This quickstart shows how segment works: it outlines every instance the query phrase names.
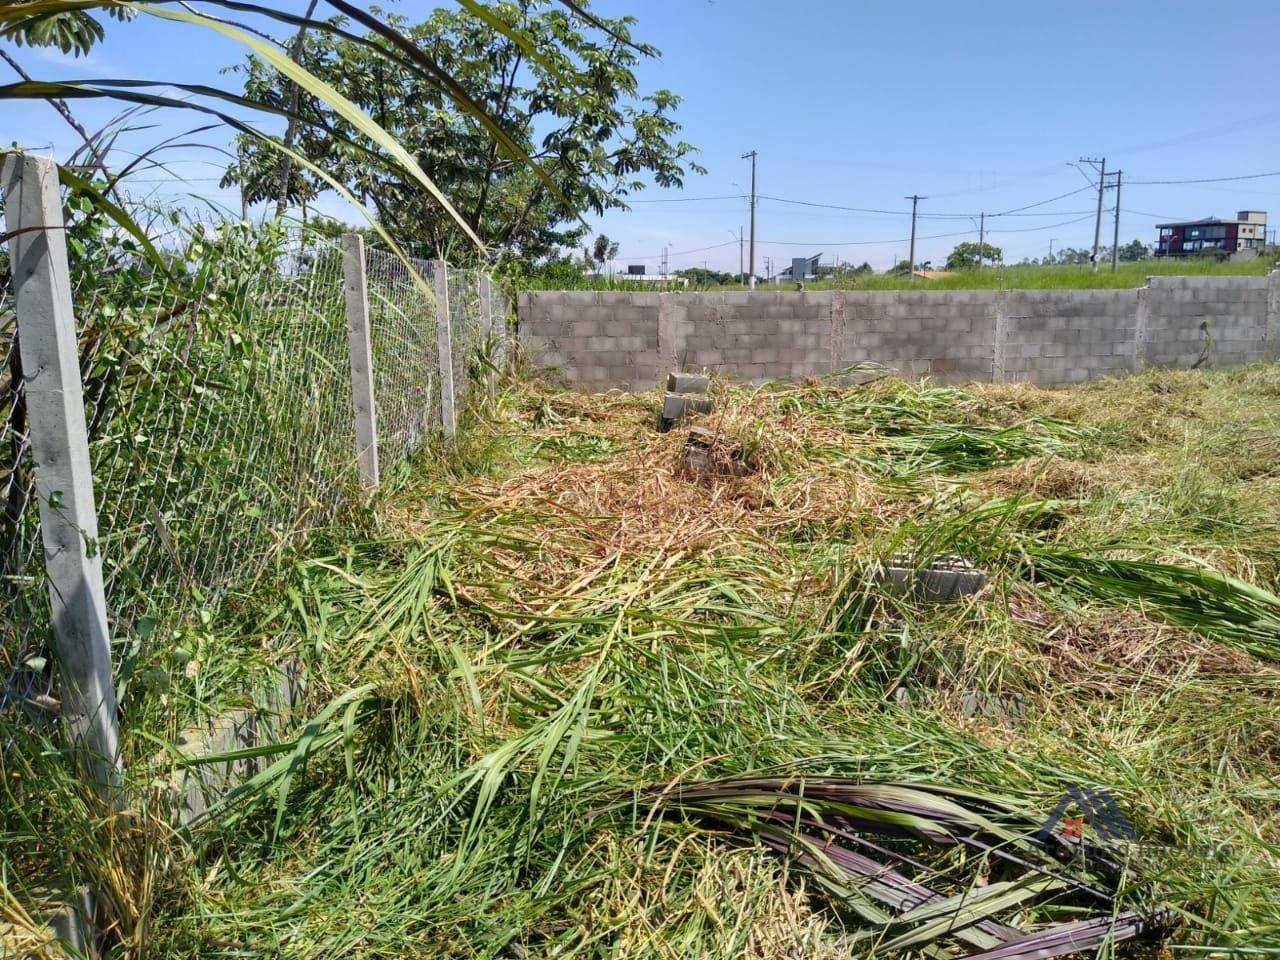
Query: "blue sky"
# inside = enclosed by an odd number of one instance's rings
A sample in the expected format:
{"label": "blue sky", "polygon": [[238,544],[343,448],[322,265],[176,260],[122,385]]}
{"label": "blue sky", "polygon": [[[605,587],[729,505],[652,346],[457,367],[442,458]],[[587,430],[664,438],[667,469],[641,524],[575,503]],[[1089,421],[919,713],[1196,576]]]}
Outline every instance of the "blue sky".
{"label": "blue sky", "polygon": [[[1269,69],[1280,34],[1280,5],[1138,0],[970,3],[811,2],[796,5],[750,0],[596,0],[600,13],[637,15],[639,36],[662,49],[663,58],[640,69],[641,88],[668,87],[686,98],[678,114],[709,173],[689,179],[683,192],[647,191],[635,199],[682,202],[637,203],[630,213],[611,213],[595,225],[621,243],[619,260],[656,266],[663,246],[670,246],[672,267],[702,265],[737,270],[737,228],[746,224],[746,203],[738,199],[750,177],[743,151],[759,150],[759,192],[771,198],[891,211],[874,215],[762,199],[758,211],[758,261],[817,253],[884,268],[907,253],[909,193],[923,194],[918,258],[940,261],[957,241],[977,238],[968,214],[1004,212],[1087,186],[1069,160],[1103,155],[1132,182],[1122,193],[1122,239],[1153,239],[1156,219],[1230,215],[1242,208],[1280,211],[1280,177],[1206,184],[1155,185],[1140,181],[1223,177],[1280,171],[1280,105]],[[218,71],[239,58],[234,44],[181,25],[144,22],[110,29],[109,40],[86,61],[69,62],[56,54],[8,48],[42,79],[118,74],[227,83]],[[1092,196],[1086,191],[1024,212],[1046,215],[991,219],[990,235],[1010,259],[1043,255],[1049,246],[1085,246],[1092,240]],[[43,106],[5,104],[0,115],[0,141],[65,151],[74,143],[57,117]],[[221,159],[215,152],[183,150],[171,154],[176,171],[192,178],[217,177]],[[170,182],[147,185],[164,197],[194,191],[230,203],[211,180],[195,179],[187,188]],[[139,144],[196,124],[195,117],[149,117],[160,127],[134,135]],[[90,127],[113,112],[106,104],[77,106]],[[407,0],[396,5],[404,13],[420,6]]]}

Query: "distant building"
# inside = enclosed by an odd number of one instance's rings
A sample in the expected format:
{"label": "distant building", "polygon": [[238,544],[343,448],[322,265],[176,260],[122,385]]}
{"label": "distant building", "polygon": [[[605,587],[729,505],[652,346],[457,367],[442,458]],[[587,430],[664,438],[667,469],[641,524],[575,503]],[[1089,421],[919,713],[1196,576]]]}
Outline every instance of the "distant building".
{"label": "distant building", "polygon": [[1155,253],[1157,257],[1169,256],[1174,257],[1190,256],[1207,249],[1221,249],[1229,254],[1265,246],[1267,237],[1267,213],[1260,211],[1240,211],[1234,221],[1215,218],[1157,225],[1159,235]]}
{"label": "distant building", "polygon": [[819,264],[821,253],[805,258],[792,258],[792,266],[782,270],[777,279],[782,282],[793,280],[802,280],[815,278],[819,276]]}
{"label": "distant building", "polygon": [[585,277],[597,280],[617,281],[642,285],[664,286],[671,287],[687,287],[689,283],[688,279],[673,274],[653,273],[647,273],[644,265],[629,265],[624,273],[616,273],[612,271],[589,270],[584,272]]}

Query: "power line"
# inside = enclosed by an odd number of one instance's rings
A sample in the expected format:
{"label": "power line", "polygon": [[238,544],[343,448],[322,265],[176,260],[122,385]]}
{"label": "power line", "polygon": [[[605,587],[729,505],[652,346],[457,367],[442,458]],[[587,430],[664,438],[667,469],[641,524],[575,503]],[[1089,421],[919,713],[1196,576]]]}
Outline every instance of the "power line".
{"label": "power line", "polygon": [[669,251],[661,253],[646,255],[617,255],[614,260],[660,260],[666,257],[672,257],[683,256],[717,249],[738,244],[738,239],[684,251]]}
{"label": "power line", "polygon": [[[759,195],[758,199],[794,205],[859,213],[908,217],[912,214],[910,210],[895,210],[876,208],[866,208],[765,195]],[[986,217],[1021,216],[1040,216],[1073,215],[1085,211],[1047,211],[1042,213],[1030,214],[1023,212],[1094,188],[1090,186],[1011,210],[998,213],[987,213]],[[918,219],[935,219],[939,220],[952,219],[964,220],[980,216],[981,212],[973,213],[918,213]]]}
{"label": "power line", "polygon": [[[761,240],[761,244],[815,248],[892,244],[908,242],[910,237],[898,237],[874,240],[836,241],[819,242],[813,241],[779,241]],[[1073,219],[1036,227],[1022,228],[988,229],[986,233],[997,234],[1040,232],[1082,222],[1094,218],[1094,214],[1091,210],[1083,216]],[[971,229],[940,234],[917,236],[918,240],[944,239],[965,236],[972,236],[977,230]]]}
{"label": "power line", "polygon": [[1280,171],[1273,172],[1225,177],[1170,180],[1129,181],[1130,185],[1166,185],[1189,184],[1237,181],[1252,180],[1280,176]]}
{"label": "power line", "polygon": [[746,195],[740,194],[729,195],[698,197],[657,198],[626,200],[627,203],[636,204],[644,203],[651,204],[671,203],[704,202],[737,199],[747,199]]}
{"label": "power line", "polygon": [[990,216],[1007,216],[1037,207],[1087,191],[1094,189],[1092,183],[1086,186],[1045,200],[993,214]]}
{"label": "power line", "polygon": [[1123,212],[1128,214],[1151,218],[1152,219],[1163,220],[1171,222],[1189,222],[1192,218],[1181,217],[1177,216],[1158,214],[1136,210],[1128,208],[1123,208]]}

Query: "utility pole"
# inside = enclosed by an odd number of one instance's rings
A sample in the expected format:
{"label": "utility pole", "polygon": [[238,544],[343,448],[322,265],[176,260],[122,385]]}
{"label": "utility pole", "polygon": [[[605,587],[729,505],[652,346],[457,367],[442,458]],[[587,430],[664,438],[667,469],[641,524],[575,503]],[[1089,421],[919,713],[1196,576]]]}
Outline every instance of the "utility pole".
{"label": "utility pole", "polygon": [[981,269],[983,265],[984,253],[985,219],[985,212],[980,212],[979,238],[978,255],[978,269]]}
{"label": "utility pole", "polygon": [[1097,273],[1098,267],[1098,256],[1100,243],[1103,206],[1106,172],[1106,162],[1105,158],[1080,158],[1079,163],[1088,163],[1099,170],[1097,207],[1096,211],[1095,234],[1091,258],[1092,270]]}
{"label": "utility pole", "polygon": [[1121,189],[1123,170],[1115,172],[1115,187],[1116,191],[1114,221],[1114,234],[1111,269],[1113,273],[1118,271],[1118,256],[1120,229],[1120,215]]}
{"label": "utility pole", "polygon": [[909,275],[914,281],[915,273],[916,236],[917,214],[918,201],[928,198],[916,195],[912,195],[904,198],[911,200],[913,204],[912,211],[912,218],[910,244],[909,251]]}
{"label": "utility pole", "polygon": [[1053,246],[1057,238],[1051,238],[1049,241],[1049,254],[1048,258],[1051,265],[1052,264],[1054,255],[1053,252]]}
{"label": "utility pole", "polygon": [[743,229],[740,225],[738,238],[739,242],[739,279],[741,282],[744,278],[744,244]]}
{"label": "utility pole", "polygon": [[755,257],[756,233],[756,179],[757,151],[753,150],[743,155],[741,159],[751,159],[750,228],[749,255],[749,289],[755,289],[756,285]]}

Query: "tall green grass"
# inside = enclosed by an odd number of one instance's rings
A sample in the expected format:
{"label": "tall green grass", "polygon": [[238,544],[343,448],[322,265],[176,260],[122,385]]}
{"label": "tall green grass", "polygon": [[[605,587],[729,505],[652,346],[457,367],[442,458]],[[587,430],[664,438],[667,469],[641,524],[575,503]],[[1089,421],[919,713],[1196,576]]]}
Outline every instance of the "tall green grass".
{"label": "tall green grass", "polygon": [[[1143,286],[1150,276],[1263,276],[1275,267],[1275,262],[1267,258],[1235,263],[1219,263],[1207,260],[1166,258],[1122,263],[1114,274],[1107,263],[1094,272],[1089,266],[1061,265],[1003,265],[956,271],[946,276],[931,278],[884,274],[861,275],[856,277],[804,281],[804,290],[811,291],[839,289],[876,291],[907,290],[1052,289],[1129,289]],[[583,279],[576,282],[529,280],[526,288],[536,290],[585,290],[618,291],[666,290],[670,292],[713,292],[746,290],[744,285],[687,286],[673,285],[669,287],[631,281],[621,276]],[[757,290],[786,292],[796,290],[793,282],[775,284],[758,283]]]}

